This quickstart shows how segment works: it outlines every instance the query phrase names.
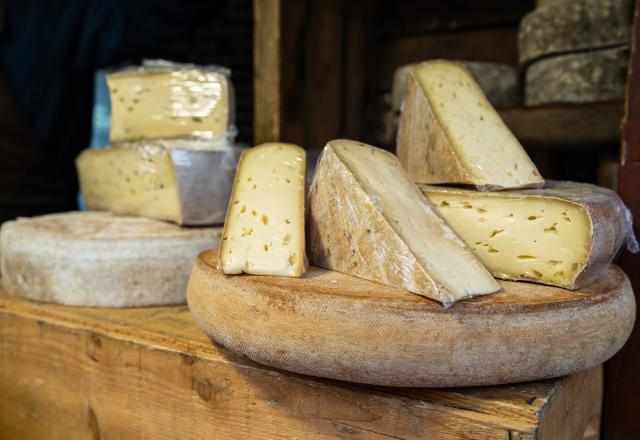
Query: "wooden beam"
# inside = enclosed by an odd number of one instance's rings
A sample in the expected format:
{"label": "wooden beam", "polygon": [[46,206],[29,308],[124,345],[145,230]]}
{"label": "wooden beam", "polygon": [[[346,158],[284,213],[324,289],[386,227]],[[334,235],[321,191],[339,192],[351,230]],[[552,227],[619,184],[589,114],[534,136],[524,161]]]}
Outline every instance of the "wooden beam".
{"label": "wooden beam", "polygon": [[281,96],[281,0],[253,0],[254,11],[254,144],[280,140]]}
{"label": "wooden beam", "polygon": [[[640,363],[640,331],[636,320],[636,326],[626,345],[606,366],[604,407],[603,412],[603,440],[621,440],[640,438],[640,399],[640,383],[637,374]],[[620,195],[632,212],[636,237],[640,234],[640,14],[640,0],[636,0],[634,22],[627,87],[625,114],[621,128],[622,138],[620,154],[620,164],[619,191]],[[636,302],[640,302],[640,254],[634,254],[624,251],[618,263],[627,272],[636,295]]]}

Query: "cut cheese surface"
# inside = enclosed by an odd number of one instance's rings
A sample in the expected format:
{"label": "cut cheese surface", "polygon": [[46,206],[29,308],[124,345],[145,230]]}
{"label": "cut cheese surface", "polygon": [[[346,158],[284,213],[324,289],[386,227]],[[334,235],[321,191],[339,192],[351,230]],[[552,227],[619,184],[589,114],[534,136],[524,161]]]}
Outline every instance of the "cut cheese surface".
{"label": "cut cheese surface", "polygon": [[[231,146],[223,150],[196,150],[182,149],[178,145],[170,148],[150,142],[85,150],[76,160],[81,192],[89,209],[101,210],[171,221],[181,224],[196,225],[223,224],[232,184],[233,174],[240,150]],[[169,144],[180,143],[173,139]]]}
{"label": "cut cheese surface", "polygon": [[545,189],[507,192],[481,193],[460,189],[429,186],[421,186],[422,190],[441,215],[495,276],[502,279],[530,281],[570,288],[578,288],[593,280],[605,270],[625,237],[627,219],[625,215],[626,209],[616,194],[612,191],[591,185],[568,182],[550,182]]}
{"label": "cut cheese surface", "polygon": [[467,68],[457,63],[439,60],[422,63],[413,70],[402,116],[398,144],[398,155],[414,181],[424,183],[451,183],[472,185],[481,190],[532,187],[541,186],[544,181],[525,151],[487,99]]}
{"label": "cut cheese surface", "polygon": [[107,75],[107,81],[110,93],[112,114],[111,118],[110,141],[115,142],[147,138],[167,138],[185,136],[194,136],[210,139],[226,137],[229,127],[234,122],[230,104],[232,98],[229,81],[225,74],[211,69],[182,65],[168,65],[161,67],[144,67],[126,70]]}
{"label": "cut cheese surface", "polygon": [[301,276],[305,269],[304,196],[305,187],[306,155],[304,150],[296,145],[280,143],[266,143],[244,151],[237,169],[220,249],[220,266],[225,274],[238,274],[243,272],[258,275]]}
{"label": "cut cheese surface", "polygon": [[395,156],[383,150],[357,142],[345,140],[336,140],[328,143],[323,152],[309,193],[309,251],[313,263],[319,266],[394,286],[437,300],[449,305],[459,299],[496,291],[500,288],[491,275],[442,219],[410,180]]}

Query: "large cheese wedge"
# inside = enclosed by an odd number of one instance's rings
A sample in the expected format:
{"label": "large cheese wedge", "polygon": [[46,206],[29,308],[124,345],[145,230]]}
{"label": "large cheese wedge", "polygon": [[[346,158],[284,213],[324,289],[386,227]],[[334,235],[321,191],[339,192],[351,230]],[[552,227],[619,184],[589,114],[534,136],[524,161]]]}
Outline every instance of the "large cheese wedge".
{"label": "large cheese wedge", "polygon": [[421,189],[445,220],[496,277],[509,280],[525,280],[573,289],[578,289],[597,279],[605,270],[625,240],[631,228],[630,216],[624,204],[614,191],[588,184],[569,182],[547,182],[545,189],[481,193],[462,189],[420,185]]}
{"label": "large cheese wedge", "polygon": [[172,140],[163,142],[150,141],[83,151],[76,160],[80,188],[89,209],[101,210],[171,221],[183,225],[207,225],[223,223],[231,190],[236,163],[241,151],[238,147],[228,147],[220,150],[194,149],[191,141]]}
{"label": "large cheese wedge", "polygon": [[242,272],[259,275],[271,275],[300,277],[306,269],[304,220],[305,216],[305,204],[304,195],[305,189],[306,155],[304,150],[296,145],[281,143],[266,143],[242,152],[236,173],[231,200],[225,221],[223,237],[219,253],[220,267],[225,274],[238,274]]}
{"label": "large cheese wedge", "polygon": [[130,140],[189,136],[225,140],[227,136],[233,133],[233,93],[227,70],[153,61],[140,67],[127,69],[107,75],[107,82],[110,94],[111,110],[110,141],[115,142]]}
{"label": "large cheese wedge", "polygon": [[394,155],[378,148],[348,140],[333,140],[326,145],[319,161],[308,197],[308,249],[311,261],[315,265],[407,290],[450,305],[459,299],[499,291],[499,286],[488,271],[443,220],[411,181]]}
{"label": "large cheese wedge", "polygon": [[421,63],[411,73],[400,122],[397,144],[398,157],[413,181],[423,183],[442,183],[471,185],[480,190],[538,187],[545,182],[525,151],[487,99],[467,68],[460,64],[442,60]]}
{"label": "large cheese wedge", "polygon": [[0,262],[3,286],[8,293],[34,300],[80,306],[125,307],[185,303],[187,281],[196,255],[203,250],[218,246],[222,228],[183,228],[170,223],[138,217],[118,216],[105,212],[84,211],[24,218],[4,223],[0,231]]}

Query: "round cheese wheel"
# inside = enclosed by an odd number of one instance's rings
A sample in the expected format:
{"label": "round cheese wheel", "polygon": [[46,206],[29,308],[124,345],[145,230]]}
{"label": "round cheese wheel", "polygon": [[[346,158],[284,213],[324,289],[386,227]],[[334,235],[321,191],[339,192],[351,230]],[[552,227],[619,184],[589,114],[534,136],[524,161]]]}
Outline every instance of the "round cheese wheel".
{"label": "round cheese wheel", "polygon": [[185,302],[188,277],[196,256],[201,250],[217,247],[222,228],[185,228],[166,222],[139,217],[119,216],[106,212],[85,211],[55,214],[17,220],[4,223],[0,231],[0,262],[3,286],[8,293],[33,300],[79,306],[123,307],[173,304]]}

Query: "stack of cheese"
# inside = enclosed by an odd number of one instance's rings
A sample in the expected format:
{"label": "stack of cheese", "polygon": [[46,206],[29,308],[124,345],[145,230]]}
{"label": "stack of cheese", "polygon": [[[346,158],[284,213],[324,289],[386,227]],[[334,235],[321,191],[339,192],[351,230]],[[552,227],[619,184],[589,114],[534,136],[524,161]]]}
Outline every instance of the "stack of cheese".
{"label": "stack of cheese", "polygon": [[235,136],[232,86],[226,69],[152,61],[140,66],[113,73],[107,76],[112,112],[110,131],[111,146],[83,151],[76,160],[81,191],[89,211],[60,214],[18,220],[4,224],[0,238],[3,284],[10,293],[38,300],[85,306],[136,306],[183,303],[188,276],[195,256],[202,250],[218,245],[221,228],[212,226],[223,223],[231,188],[232,180],[240,150],[232,144]]}
{"label": "stack of cheese", "polygon": [[[219,253],[220,268],[227,274],[249,273],[299,277],[305,272],[307,251],[312,264],[396,287],[440,301],[447,307],[459,299],[495,292],[501,288],[494,278],[530,281],[576,289],[596,279],[605,270],[631,229],[627,210],[615,192],[590,185],[567,182],[545,184],[531,160],[488,101],[466,67],[446,60],[418,64],[410,73],[398,141],[398,158],[389,152],[353,140],[331,140],[322,152],[308,196],[305,228],[304,171],[305,153],[300,147],[287,144],[266,144],[246,151],[240,160]],[[466,185],[476,189],[446,188],[435,184]]]}
{"label": "stack of cheese", "polygon": [[544,2],[523,18],[519,29],[518,44],[520,65],[525,69],[525,104],[530,105],[539,105],[553,103],[579,103],[620,99],[624,97],[627,73],[633,9],[633,0],[564,0],[552,2]]}

